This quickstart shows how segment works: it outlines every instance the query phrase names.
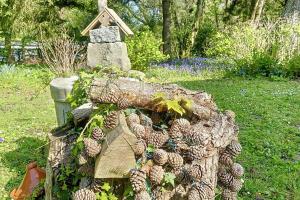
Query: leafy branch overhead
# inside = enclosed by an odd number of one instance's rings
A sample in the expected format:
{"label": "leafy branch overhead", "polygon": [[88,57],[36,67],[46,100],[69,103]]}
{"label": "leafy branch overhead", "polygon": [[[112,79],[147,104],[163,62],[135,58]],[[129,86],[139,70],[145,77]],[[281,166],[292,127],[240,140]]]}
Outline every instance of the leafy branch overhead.
{"label": "leafy branch overhead", "polygon": [[173,113],[178,114],[181,116],[185,114],[186,112],[186,108],[190,108],[192,105],[192,100],[188,99],[183,97],[177,96],[172,99],[168,99],[167,95],[164,93],[157,93],[153,95],[153,104],[157,112],[169,112]]}

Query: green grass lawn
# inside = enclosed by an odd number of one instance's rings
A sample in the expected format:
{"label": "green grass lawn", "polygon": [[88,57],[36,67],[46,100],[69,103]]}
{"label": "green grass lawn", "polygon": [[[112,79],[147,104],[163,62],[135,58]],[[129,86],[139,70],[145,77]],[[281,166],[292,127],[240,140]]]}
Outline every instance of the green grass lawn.
{"label": "green grass lawn", "polygon": [[[243,152],[238,161],[246,168],[245,181],[245,186],[240,194],[241,199],[300,199],[300,83],[296,81],[271,81],[264,79],[249,80],[236,78],[230,79],[220,79],[218,75],[208,80],[209,74],[204,74],[200,76],[194,76],[165,71],[151,71],[148,76],[159,78],[161,82],[173,82],[193,90],[204,90],[212,94],[221,110],[229,109],[235,111],[237,115],[237,122],[240,126],[240,140],[243,146]],[[35,159],[41,166],[45,166],[45,155],[43,149],[36,149],[46,143],[46,133],[55,126],[55,118],[54,107],[48,89],[43,90],[43,77],[48,75],[39,69],[30,70],[22,69],[15,73],[0,75],[0,128],[3,132],[0,136],[5,138],[5,142],[0,144],[0,199],[8,199],[8,193],[21,182],[26,164]],[[39,96],[32,99],[38,92]]]}

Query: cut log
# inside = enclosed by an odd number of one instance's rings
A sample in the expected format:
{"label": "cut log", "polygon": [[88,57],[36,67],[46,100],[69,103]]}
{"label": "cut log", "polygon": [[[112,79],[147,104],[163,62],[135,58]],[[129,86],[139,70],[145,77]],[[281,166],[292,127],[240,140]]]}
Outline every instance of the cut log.
{"label": "cut log", "polygon": [[137,81],[130,79],[125,79],[124,78],[116,80],[98,79],[94,80],[91,87],[90,98],[93,103],[114,103],[119,104],[123,102],[127,102],[127,106],[151,110],[157,112],[161,112],[153,105],[157,102],[154,102],[154,95],[161,93],[165,94],[168,99],[173,99],[177,97],[181,97],[187,99],[192,100],[192,104],[190,107],[186,107],[186,110],[191,114],[195,115],[201,119],[209,119],[214,112],[216,112],[217,108],[215,104],[212,100],[211,96],[204,92],[196,92],[185,89],[173,84],[171,85],[151,84]]}
{"label": "cut log", "polygon": [[71,113],[73,117],[73,121],[76,126],[81,122],[86,120],[89,119],[90,116],[95,108],[92,103],[88,103],[84,104],[77,108],[72,111]]}

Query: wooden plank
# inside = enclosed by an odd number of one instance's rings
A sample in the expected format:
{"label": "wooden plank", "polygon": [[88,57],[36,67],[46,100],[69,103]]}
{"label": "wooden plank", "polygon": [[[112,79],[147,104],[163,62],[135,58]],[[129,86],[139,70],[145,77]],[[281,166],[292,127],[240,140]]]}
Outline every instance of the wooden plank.
{"label": "wooden plank", "polygon": [[[107,8],[105,8],[88,26],[80,33],[84,36],[88,36],[89,35],[89,31],[93,29],[98,26],[99,28],[102,22],[104,26],[106,26],[110,25],[110,20],[113,20],[126,36],[130,35],[134,35],[134,34],[131,30],[125,23],[116,13],[114,10]],[[103,19],[103,15],[107,15],[111,18],[107,21]],[[101,23],[99,23],[100,21]]]}
{"label": "wooden plank", "polygon": [[136,143],[137,139],[133,133],[129,129],[126,122],[125,116],[122,112],[119,117],[119,125],[113,130],[107,134],[106,140],[102,146],[102,150],[100,155],[96,158],[95,173],[95,177],[100,179],[105,178],[128,178],[130,170],[134,168],[136,164],[135,157],[133,149]]}

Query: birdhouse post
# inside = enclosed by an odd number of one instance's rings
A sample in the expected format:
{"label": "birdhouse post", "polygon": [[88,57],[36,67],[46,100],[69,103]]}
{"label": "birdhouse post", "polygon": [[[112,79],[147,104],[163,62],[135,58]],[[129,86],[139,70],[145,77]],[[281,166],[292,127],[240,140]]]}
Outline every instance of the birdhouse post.
{"label": "birdhouse post", "polygon": [[82,30],[82,35],[90,37],[90,43],[88,44],[87,57],[87,62],[88,66],[92,67],[101,66],[105,67],[116,66],[125,71],[131,70],[131,64],[128,56],[127,47],[124,41],[125,36],[130,36],[134,34],[130,29],[122,20],[116,13],[114,10],[110,9],[106,6],[107,0],[98,0],[100,13],[87,27],[83,32]]}

